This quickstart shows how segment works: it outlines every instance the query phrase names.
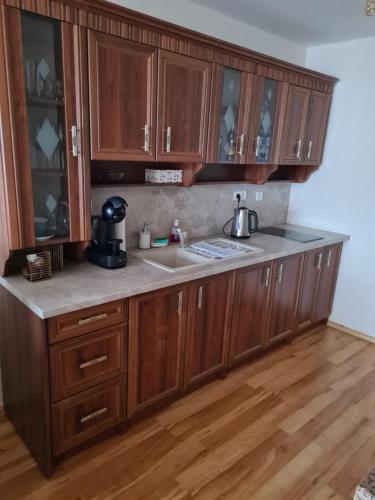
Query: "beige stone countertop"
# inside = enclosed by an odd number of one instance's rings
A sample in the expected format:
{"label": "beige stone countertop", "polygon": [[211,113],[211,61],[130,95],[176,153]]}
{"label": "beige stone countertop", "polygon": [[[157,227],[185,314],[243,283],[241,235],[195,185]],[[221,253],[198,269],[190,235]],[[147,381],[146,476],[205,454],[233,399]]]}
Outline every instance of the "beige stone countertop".
{"label": "beige stone countertop", "polygon": [[[321,247],[345,241],[350,237],[346,235],[286,224],[277,227],[290,228],[302,232],[320,236],[324,238],[308,243],[304,243],[259,233],[253,234],[250,239],[241,241],[250,245],[264,249],[261,253],[222,260],[209,261],[192,269],[173,272],[166,271],[144,262],[133,255],[130,249],[128,253],[128,264],[125,268],[114,270],[103,269],[88,262],[77,264],[70,263],[66,265],[63,271],[56,274],[51,280],[33,283],[29,282],[21,275],[0,278],[0,284],[8,290],[42,319],[49,318],[66,313],[155,290],[236,269]],[[207,239],[224,235],[213,235],[196,239],[198,240]],[[147,250],[148,254],[154,250]]]}

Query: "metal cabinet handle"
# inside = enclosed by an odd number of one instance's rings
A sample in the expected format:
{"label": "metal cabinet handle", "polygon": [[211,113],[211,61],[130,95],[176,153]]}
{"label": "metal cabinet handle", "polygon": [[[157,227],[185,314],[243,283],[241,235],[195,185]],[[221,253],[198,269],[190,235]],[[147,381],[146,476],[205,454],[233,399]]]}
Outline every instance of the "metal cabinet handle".
{"label": "metal cabinet handle", "polygon": [[79,366],[80,369],[84,369],[91,366],[101,363],[107,360],[108,358],[108,356],[107,355],[103,355],[103,356],[96,358],[86,362],[81,363]]}
{"label": "metal cabinet handle", "polygon": [[182,291],[177,294],[178,300],[177,312],[180,317],[181,317],[182,313],[182,305],[183,293]]}
{"label": "metal cabinet handle", "polygon": [[278,267],[278,271],[277,280],[280,284],[281,283],[283,275],[283,269],[284,265],[282,264],[281,263]]}
{"label": "metal cabinet handle", "polygon": [[302,139],[299,139],[297,142],[298,145],[297,148],[296,158],[299,160],[301,159],[302,141],[303,143]]}
{"label": "metal cabinet handle", "polygon": [[172,128],[169,126],[168,126],[165,132],[166,132],[166,144],[165,151],[168,153],[172,152],[171,151],[171,138]]}
{"label": "metal cabinet handle", "polygon": [[95,418],[107,412],[109,410],[105,407],[101,408],[101,409],[94,412],[86,416],[82,417],[80,421],[81,423],[82,424]]}
{"label": "metal cabinet handle", "polygon": [[142,129],[144,132],[144,144],[142,148],[145,152],[149,152],[149,127],[146,123],[145,125]]}
{"label": "metal cabinet handle", "polygon": [[312,140],[310,140],[308,146],[307,158],[309,161],[311,157],[312,145]]}
{"label": "metal cabinet handle", "polygon": [[261,137],[259,135],[254,139],[256,140],[255,147],[255,154],[254,152],[255,157],[258,157],[260,148]]}
{"label": "metal cabinet handle", "polygon": [[79,320],[78,323],[80,325],[84,325],[93,322],[103,319],[104,319],[107,317],[107,313],[102,313],[104,314],[101,314],[93,316]]}
{"label": "metal cabinet handle", "polygon": [[72,125],[71,129],[70,127],[71,136],[72,136],[71,140],[72,150],[71,152],[73,157],[78,157],[79,153],[78,147],[79,143],[78,136],[78,129],[76,125]]}
{"label": "metal cabinet handle", "polygon": [[198,309],[202,309],[203,295],[203,286],[200,286],[198,290]]}
{"label": "metal cabinet handle", "polygon": [[271,268],[269,267],[267,267],[265,271],[265,276],[264,285],[266,288],[269,287],[270,281]]}
{"label": "metal cabinet handle", "polygon": [[239,151],[237,153],[241,156],[243,156],[244,148],[245,135],[242,133],[239,137],[240,142]]}
{"label": "metal cabinet handle", "polygon": [[328,255],[327,262],[326,266],[327,264],[327,267],[330,267],[332,252],[332,250],[329,250]]}
{"label": "metal cabinet handle", "polygon": [[323,253],[319,253],[318,256],[318,261],[316,266],[317,270],[320,270],[321,268],[322,263]]}

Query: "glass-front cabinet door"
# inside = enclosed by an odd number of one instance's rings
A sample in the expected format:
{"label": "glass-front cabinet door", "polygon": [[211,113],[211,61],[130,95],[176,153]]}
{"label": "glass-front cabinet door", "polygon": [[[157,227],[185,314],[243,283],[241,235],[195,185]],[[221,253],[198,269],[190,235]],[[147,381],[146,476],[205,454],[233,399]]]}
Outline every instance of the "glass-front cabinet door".
{"label": "glass-front cabinet door", "polygon": [[80,208],[79,144],[78,135],[79,131],[76,116],[76,99],[74,67],[74,27],[47,17],[43,17],[22,11],[9,9],[7,13],[7,28],[10,39],[7,56],[12,63],[10,67],[10,88],[14,89],[12,104],[15,150],[16,177],[18,184],[22,239],[22,247],[55,242],[77,241],[83,239]]}
{"label": "glass-front cabinet door", "polygon": [[239,70],[222,66],[214,65],[213,84],[211,99],[210,120],[208,139],[209,143],[208,146],[207,163],[234,163],[232,164],[244,163],[245,159],[246,144],[248,125],[248,115],[247,111],[250,105],[253,79],[253,75]]}
{"label": "glass-front cabinet door", "polygon": [[251,131],[251,136],[249,139],[249,148],[248,153],[249,163],[272,163],[274,154],[275,138],[276,132],[277,109],[280,93],[279,82],[269,78],[261,77],[257,77],[255,92],[253,113]]}

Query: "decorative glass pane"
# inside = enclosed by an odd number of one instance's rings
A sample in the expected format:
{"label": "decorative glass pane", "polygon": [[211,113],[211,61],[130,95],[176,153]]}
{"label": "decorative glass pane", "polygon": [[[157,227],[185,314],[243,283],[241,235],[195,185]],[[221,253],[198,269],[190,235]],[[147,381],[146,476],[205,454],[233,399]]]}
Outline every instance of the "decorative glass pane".
{"label": "decorative glass pane", "polygon": [[35,235],[40,241],[56,238],[69,236],[69,218],[68,185],[66,166],[63,80],[61,54],[61,39],[60,24],[52,19],[22,12],[22,33],[26,98],[29,140],[29,150],[32,179]]}
{"label": "decorative glass pane", "polygon": [[237,135],[238,111],[240,97],[241,73],[242,72],[228,68],[224,68],[223,73],[223,80],[221,106],[221,115],[219,133],[218,158],[218,162],[234,162],[235,160]]}
{"label": "decorative glass pane", "polygon": [[257,162],[269,162],[271,153],[275,115],[277,100],[278,82],[274,80],[265,78],[262,98],[259,124],[259,128],[257,134],[257,142],[256,146],[257,156],[256,155]]}

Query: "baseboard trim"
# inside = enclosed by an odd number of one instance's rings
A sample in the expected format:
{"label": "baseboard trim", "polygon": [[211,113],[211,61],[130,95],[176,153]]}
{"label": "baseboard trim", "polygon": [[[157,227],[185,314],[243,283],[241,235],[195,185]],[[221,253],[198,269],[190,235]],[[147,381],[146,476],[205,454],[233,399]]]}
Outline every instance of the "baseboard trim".
{"label": "baseboard trim", "polygon": [[338,323],[332,321],[328,321],[326,325],[344,332],[361,339],[367,341],[371,343],[375,343],[375,337],[373,337],[353,329],[347,327]]}

